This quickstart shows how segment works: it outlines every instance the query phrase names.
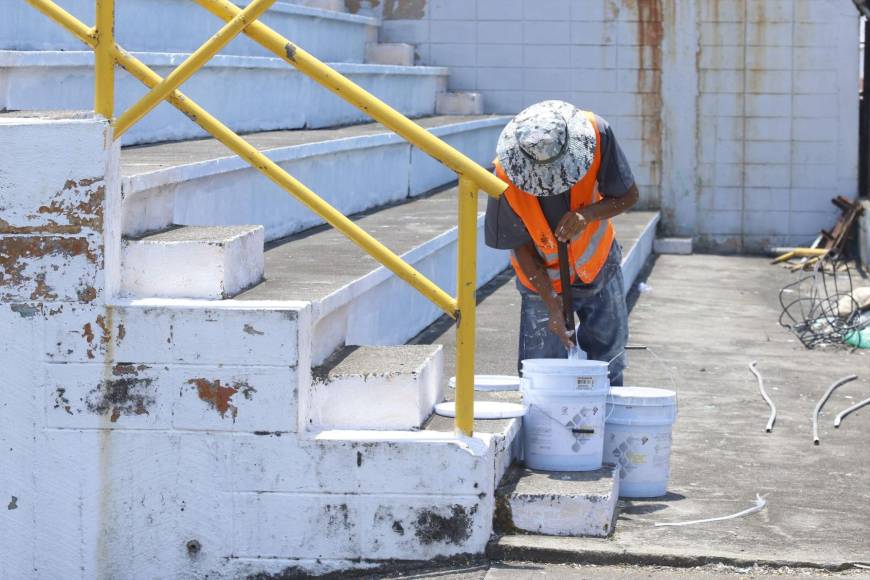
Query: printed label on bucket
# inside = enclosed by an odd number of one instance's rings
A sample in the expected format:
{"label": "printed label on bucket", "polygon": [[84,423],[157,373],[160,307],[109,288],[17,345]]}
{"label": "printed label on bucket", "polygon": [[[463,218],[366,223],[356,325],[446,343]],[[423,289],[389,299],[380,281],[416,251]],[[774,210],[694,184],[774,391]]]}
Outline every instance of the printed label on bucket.
{"label": "printed label on bucket", "polygon": [[671,446],[671,432],[663,432],[646,434],[628,433],[608,433],[605,445],[605,461],[614,461],[620,469],[620,478],[634,482],[655,481],[662,478],[667,479],[667,474],[669,470],[669,458]]}
{"label": "printed label on bucket", "polygon": [[532,421],[526,421],[524,428],[526,432],[528,446],[532,452],[539,453],[552,451],[554,445],[561,448],[561,452],[581,453],[587,444],[601,438],[603,431],[603,418],[597,405],[571,408],[563,405],[556,416],[547,416],[546,413],[532,406],[528,414],[536,414]]}
{"label": "printed label on bucket", "polygon": [[576,390],[589,390],[593,388],[594,384],[594,379],[591,377],[577,377],[576,382]]}

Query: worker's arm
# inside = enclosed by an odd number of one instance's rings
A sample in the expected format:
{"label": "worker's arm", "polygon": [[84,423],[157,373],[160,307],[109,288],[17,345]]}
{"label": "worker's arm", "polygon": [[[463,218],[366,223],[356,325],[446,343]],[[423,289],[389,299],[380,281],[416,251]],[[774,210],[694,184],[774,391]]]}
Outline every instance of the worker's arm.
{"label": "worker's arm", "polygon": [[579,236],[588,225],[592,222],[611,218],[629,210],[637,203],[639,196],[637,186],[633,184],[625,194],[619,197],[605,197],[600,201],[585,207],[576,212],[568,212],[560,221],[554,232],[557,239],[562,242],[567,242]]}
{"label": "worker's arm", "polygon": [[537,251],[532,241],[513,250],[516,260],[526,277],[533,285],[542,299],[548,311],[549,318],[548,325],[549,330],[555,334],[567,348],[573,347],[563,316],[563,304],[561,298],[554,290],[543,261]]}

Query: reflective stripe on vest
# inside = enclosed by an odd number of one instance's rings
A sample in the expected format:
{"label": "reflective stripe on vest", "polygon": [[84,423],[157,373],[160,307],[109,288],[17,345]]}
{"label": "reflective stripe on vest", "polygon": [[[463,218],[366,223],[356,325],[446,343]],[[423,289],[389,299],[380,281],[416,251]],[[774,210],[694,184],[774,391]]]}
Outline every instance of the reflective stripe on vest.
{"label": "reflective stripe on vest", "polygon": [[[510,185],[504,194],[506,200],[525,225],[544,264],[555,291],[561,293],[561,285],[558,260],[558,244],[541,208],[539,199],[515,186],[507,177],[496,159],[496,174]],[[572,265],[571,272],[572,284],[578,276],[583,283],[592,283],[607,260],[615,235],[614,229],[609,219],[591,223],[576,239],[569,242],[569,259]],[[596,148],[592,164],[584,177],[571,189],[570,210],[576,211],[601,199],[596,186],[601,157],[600,136],[594,114],[586,112],[596,132]],[[513,254],[510,259],[520,282],[532,291],[538,291],[522,271]]]}

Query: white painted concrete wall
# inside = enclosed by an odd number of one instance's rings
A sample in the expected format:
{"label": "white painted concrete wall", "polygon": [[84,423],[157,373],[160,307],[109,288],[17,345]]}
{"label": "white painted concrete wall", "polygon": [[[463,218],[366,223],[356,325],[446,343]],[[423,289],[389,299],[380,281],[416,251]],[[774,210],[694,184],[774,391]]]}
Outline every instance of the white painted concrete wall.
{"label": "white painted concrete wall", "polygon": [[483,551],[491,533],[494,486],[515,453],[515,431],[465,440],[440,432],[306,432],[310,415],[312,308],[307,302],[251,302],[154,299],[119,301],[108,281],[116,275],[121,219],[116,147],[106,123],[92,118],[26,119],[0,115],[0,205],[3,209],[0,231],[0,351],[0,500],[6,508],[0,524],[0,578],[74,579],[180,577],[236,578],[259,573],[320,572],[373,565],[385,560],[418,560]]}
{"label": "white painted concrete wall", "polygon": [[836,215],[828,200],[836,195],[857,195],[858,46],[858,14],[851,2],[838,0],[555,0],[528,2],[521,0],[400,0],[383,4],[382,41],[415,43],[420,63],[450,67],[450,89],[481,91],[487,111],[511,114],[536,101],[556,98],[596,111],[611,122],[635,172],[644,204],[662,208],[665,232],[696,237],[699,248],[726,251],[759,251],[771,246],[810,242],[822,227],[831,227]]}

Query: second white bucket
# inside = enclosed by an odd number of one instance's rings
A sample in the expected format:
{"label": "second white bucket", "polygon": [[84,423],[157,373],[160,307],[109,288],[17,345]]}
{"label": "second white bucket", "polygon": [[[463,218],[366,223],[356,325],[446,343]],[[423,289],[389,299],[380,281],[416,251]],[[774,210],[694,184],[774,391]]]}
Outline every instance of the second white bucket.
{"label": "second white bucket", "polygon": [[559,359],[528,359],[523,361],[523,399],[529,409],[523,421],[525,463],[528,468],[547,471],[590,471],[600,468],[602,464],[606,399],[609,387],[608,363],[599,361]]}
{"label": "second white bucket", "polygon": [[676,393],[670,390],[642,387],[613,387],[608,397],[604,449],[605,461],[614,463],[618,466],[620,474],[620,497],[635,498],[651,498],[666,495],[669,476],[669,464],[673,424],[677,415]]}

